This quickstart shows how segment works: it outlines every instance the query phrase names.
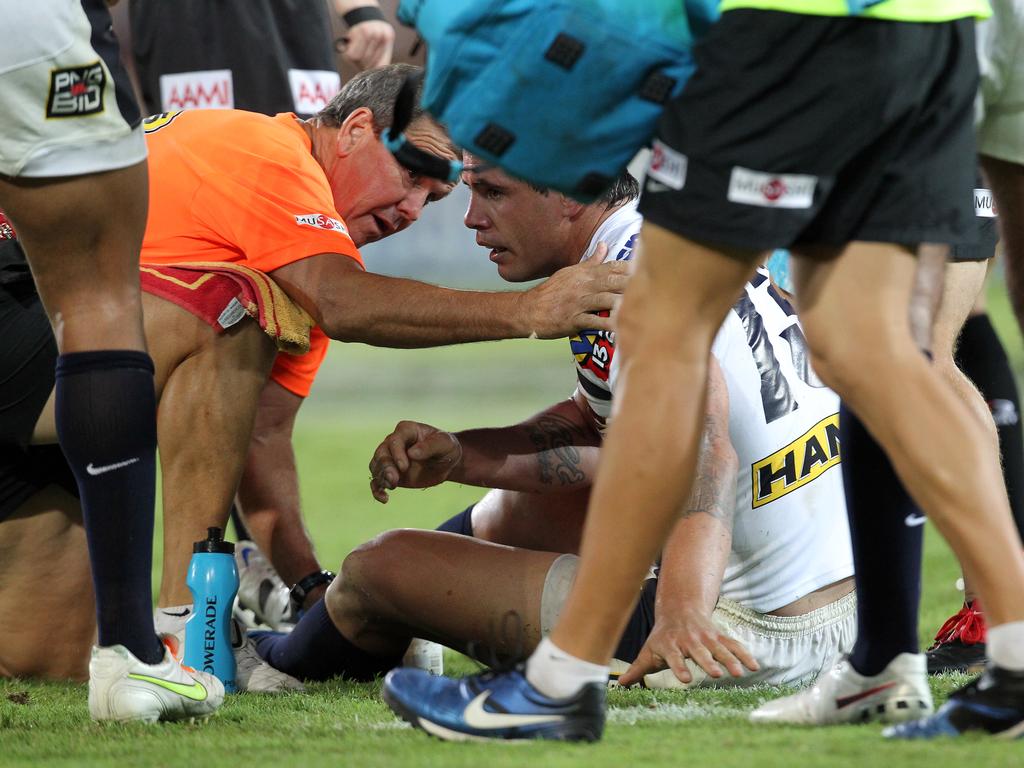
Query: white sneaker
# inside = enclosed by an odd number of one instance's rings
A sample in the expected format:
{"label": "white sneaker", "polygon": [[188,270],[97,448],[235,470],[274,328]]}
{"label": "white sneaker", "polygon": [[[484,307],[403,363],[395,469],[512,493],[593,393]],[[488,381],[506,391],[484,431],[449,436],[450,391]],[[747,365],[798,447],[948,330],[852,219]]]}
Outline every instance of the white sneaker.
{"label": "white sneaker", "polygon": [[164,646],[164,659],[157,664],[144,664],[122,645],[100,647],[94,645],[89,668],[89,709],[92,719],[99,721],[136,721],[151,722],[203,718],[213,713],[224,701],[224,687],[215,676],[182,666],[174,657],[170,649]]}
{"label": "white sneaker", "polygon": [[291,631],[295,622],[291,607],[290,592],[268,560],[253,542],[244,540],[237,543],[235,551],[236,564],[239,575],[238,603],[241,608],[251,610],[257,621],[277,631]]}
{"label": "white sneaker", "polygon": [[925,654],[898,654],[879,675],[865,677],[856,672],[845,658],[829,671],[822,673],[811,686],[795,694],[766,702],[749,714],[751,722],[815,725],[877,721],[896,723],[928,716],[933,710],[932,698],[928,684]]}
{"label": "white sneaker", "polygon": [[281,693],[290,691],[301,692],[305,690],[304,685],[297,679],[271,666],[259,655],[240,622],[232,620],[232,645],[236,662],[236,675],[235,679],[237,690],[255,693]]}

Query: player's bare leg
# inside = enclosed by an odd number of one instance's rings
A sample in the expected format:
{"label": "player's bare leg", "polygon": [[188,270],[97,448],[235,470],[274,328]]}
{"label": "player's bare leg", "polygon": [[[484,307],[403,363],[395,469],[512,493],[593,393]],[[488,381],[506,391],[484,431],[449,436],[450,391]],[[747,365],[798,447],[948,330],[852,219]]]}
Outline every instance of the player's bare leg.
{"label": "player's bare leg", "polygon": [[571,577],[570,563],[552,566],[564,556],[501,546],[450,532],[408,530],[389,531],[353,551],[346,558],[325,599],[310,606],[291,633],[252,633],[259,654],[276,669],[305,680],[322,680],[341,675],[358,680],[369,680],[399,665],[413,637],[431,639],[476,655],[489,664],[507,657],[518,658],[535,648],[543,630],[556,616]]}
{"label": "player's bare leg", "polygon": [[[626,290],[618,315],[617,352],[621,366],[614,416],[602,449],[600,470],[592,494],[581,549],[581,563],[574,587],[550,639],[563,652],[600,666],[608,663],[639,593],[638,587],[675,521],[678,509],[690,491],[701,430],[709,353],[714,336],[755,265],[756,254],[736,253],[734,259],[648,223],[644,225],[635,273]],[[622,526],[621,513],[625,508],[641,514],[643,525]],[[680,392],[693,393],[688,397],[679,397]]]}
{"label": "player's bare leg", "polygon": [[982,166],[999,208],[999,230],[1006,261],[1008,287],[1009,293],[1019,325],[1024,329],[1024,214],[1024,165],[981,155]]}
{"label": "player's bare leg", "polygon": [[[54,331],[61,356],[57,362],[56,418],[61,445],[78,481],[93,569],[100,646],[123,646],[145,664],[157,664],[165,653],[152,627],[150,583],[156,433],[152,362],[145,351],[138,269],[138,259],[147,214],[148,184],[145,162],[121,169],[74,177],[12,179],[0,176],[0,204],[14,224]],[[142,542],[125,548],[125,541]]]}
{"label": "player's bare leg", "polygon": [[412,637],[420,637],[465,650],[486,648],[503,655],[530,653],[541,639],[541,605],[545,579],[556,554],[508,547],[453,534],[432,531],[398,530],[385,533],[347,555],[339,576],[328,589],[326,598],[327,610],[339,631],[364,651],[382,657],[402,655]]}
{"label": "player's bare leg", "polygon": [[0,646],[0,677],[30,677],[83,680],[88,677],[89,651],[95,641],[96,621],[86,540],[78,500],[57,486],[51,485],[31,497],[9,518],[0,525],[0,624],[6,628],[3,642]]}
{"label": "player's bare leg", "polygon": [[138,258],[147,211],[147,177],[145,162],[125,169],[98,174],[57,179],[12,179],[0,175],[0,205],[11,219],[26,252],[42,300],[53,325],[61,353],[106,349],[145,350],[138,268]]}
{"label": "player's bare leg", "polygon": [[162,361],[170,372],[162,392],[159,420],[164,511],[164,557],[159,606],[176,606],[192,603],[185,579],[193,543],[203,537],[208,526],[225,527],[247,451],[258,400],[276,354],[275,346],[255,322],[244,321],[218,335],[208,324],[173,304],[156,299],[162,315],[153,319],[153,327],[172,327],[190,350],[185,359]]}
{"label": "player's bare leg", "polygon": [[[922,355],[908,327],[908,313],[915,281],[916,262],[912,254],[885,244],[853,243],[831,262],[798,259],[796,273],[802,318],[818,375],[842,397],[885,449],[904,484],[957,553],[990,610],[993,624],[1024,619],[1024,557],[1013,525],[998,463],[992,460],[992,443],[976,414]],[[871,303],[862,300],[866,292],[873,296]]]}
{"label": "player's bare leg", "polygon": [[999,438],[991,412],[977,388],[955,364],[954,355],[960,330],[977,301],[978,296],[983,289],[988,269],[988,262],[973,261],[947,264],[941,303],[934,325],[932,336],[932,349],[936,369],[946,376],[970,408],[988,434],[993,449],[998,457]]}
{"label": "player's bare leg", "polygon": [[549,552],[578,553],[590,493],[588,489],[555,494],[538,494],[501,490],[490,490],[474,507],[472,513],[473,536],[477,538],[510,546]]}

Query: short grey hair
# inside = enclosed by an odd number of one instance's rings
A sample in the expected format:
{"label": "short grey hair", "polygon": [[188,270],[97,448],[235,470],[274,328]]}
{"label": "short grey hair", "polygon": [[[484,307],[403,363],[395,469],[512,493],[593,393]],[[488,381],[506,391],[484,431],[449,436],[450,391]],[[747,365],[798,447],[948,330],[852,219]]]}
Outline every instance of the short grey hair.
{"label": "short grey hair", "polygon": [[[332,127],[340,127],[347,117],[359,108],[367,108],[372,112],[375,130],[380,133],[391,126],[394,118],[395,100],[408,75],[422,73],[422,67],[402,63],[398,63],[361,72],[346,82],[336,96],[315,116],[322,124]],[[422,78],[417,85],[411,122],[424,115],[420,101],[422,90]]]}

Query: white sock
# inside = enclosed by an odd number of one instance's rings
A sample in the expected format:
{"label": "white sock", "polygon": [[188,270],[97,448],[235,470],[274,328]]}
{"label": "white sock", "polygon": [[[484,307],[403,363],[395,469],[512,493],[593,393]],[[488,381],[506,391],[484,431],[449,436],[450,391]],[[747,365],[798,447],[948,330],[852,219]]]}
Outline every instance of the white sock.
{"label": "white sock", "polygon": [[186,605],[161,607],[154,610],[154,621],[155,629],[158,634],[168,634],[175,635],[180,641],[183,637],[186,621],[192,616],[193,604],[184,604]]}
{"label": "white sock", "polygon": [[1024,671],[1024,621],[1018,621],[987,628],[986,650],[989,660],[1001,668],[1019,672]]}
{"label": "white sock", "polygon": [[568,654],[559,648],[547,638],[544,638],[527,661],[526,676],[531,685],[545,695],[552,698],[566,698],[575,695],[585,684],[594,683],[607,684],[609,670],[609,666],[591,663]]}

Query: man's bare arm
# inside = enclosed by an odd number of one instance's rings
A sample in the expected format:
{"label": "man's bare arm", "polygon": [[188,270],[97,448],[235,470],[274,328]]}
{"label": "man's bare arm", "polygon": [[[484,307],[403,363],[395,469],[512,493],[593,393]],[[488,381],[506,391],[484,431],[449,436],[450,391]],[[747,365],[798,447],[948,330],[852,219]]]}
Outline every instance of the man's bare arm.
{"label": "man's bare arm", "polygon": [[376,450],[370,464],[372,493],[380,501],[386,503],[389,491],[399,487],[429,487],[448,480],[481,487],[545,493],[570,491],[589,486],[595,474],[601,437],[594,418],[582,396],[578,396],[556,404],[519,424],[506,427],[468,430],[452,434],[417,422],[401,422]]}
{"label": "man's bare arm", "polygon": [[[295,418],[304,399],[271,380],[266,385],[261,395],[251,442],[237,496],[243,518],[255,541],[288,586],[320,568],[310,537],[305,527],[301,512],[297,470],[292,443],[292,435]],[[306,607],[322,596],[325,587],[319,587],[307,595]]]}
{"label": "man's bare arm", "polygon": [[551,492],[576,490],[590,485],[595,475],[601,436],[583,397],[578,395],[555,405],[519,424],[501,429],[475,429],[455,433],[463,449],[463,462],[452,472],[451,480],[465,484],[530,492]]}
{"label": "man's bare arm", "polygon": [[271,273],[287,294],[309,312],[327,335],[334,339],[388,347],[424,347],[476,341],[529,337],[560,338],[585,329],[611,330],[611,319],[590,313],[612,308],[628,279],[628,266],[619,262],[604,264],[594,258],[560,270],[545,282],[527,291],[487,292],[453,290],[415,281],[365,272],[350,258],[335,254],[319,254],[279,268]]}
{"label": "man's bare arm", "polygon": [[720,632],[710,619],[719,595],[730,548],[739,460],[728,436],[728,391],[719,363],[712,357],[709,368],[707,413],[693,489],[663,550],[655,607],[655,625],[644,647],[626,674],[620,676],[620,684],[629,685],[642,681],[644,675],[669,667],[682,683],[690,682],[691,676],[684,660],[689,657],[713,677],[722,677],[721,662],[732,676],[741,676],[743,668],[757,669],[756,662],[741,644]]}

